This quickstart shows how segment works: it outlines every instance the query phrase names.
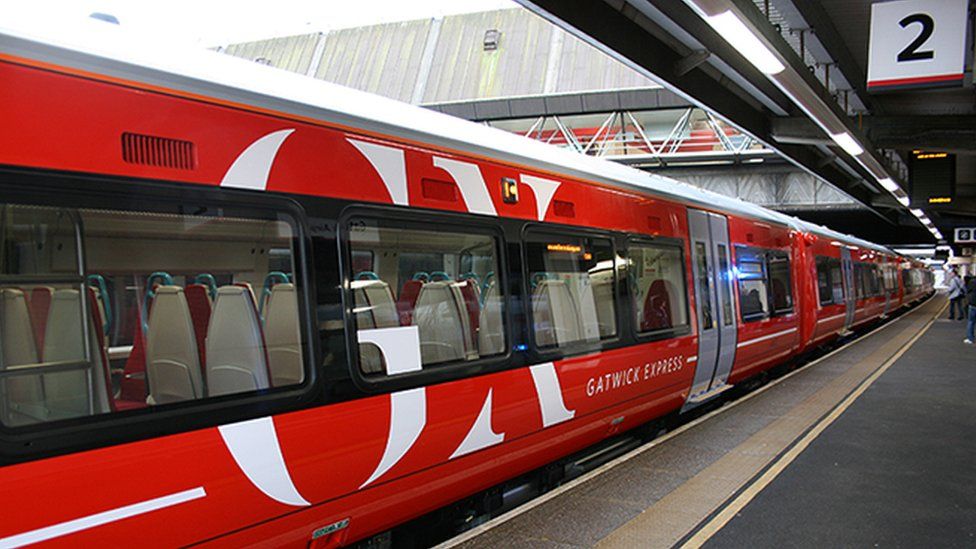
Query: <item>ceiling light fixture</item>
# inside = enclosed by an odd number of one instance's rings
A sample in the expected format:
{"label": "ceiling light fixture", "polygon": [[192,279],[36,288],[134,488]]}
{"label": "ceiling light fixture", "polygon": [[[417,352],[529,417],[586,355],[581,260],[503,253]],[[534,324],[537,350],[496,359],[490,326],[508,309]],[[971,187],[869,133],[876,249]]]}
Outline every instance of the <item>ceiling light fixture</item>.
{"label": "ceiling light fixture", "polygon": [[863,154],[864,150],[860,144],[847,132],[836,134],[830,134],[831,139],[836,143],[846,152],[852,156],[857,156]]}
{"label": "ceiling light fixture", "polygon": [[714,15],[705,15],[705,21],[731,45],[761,72],[767,75],[775,75],[785,70],[785,66],[775,55],[745,24],[735,13],[730,10]]}
{"label": "ceiling light fixture", "polygon": [[886,177],[878,180],[878,181],[881,186],[890,192],[894,192],[900,190],[900,186],[890,177]]}

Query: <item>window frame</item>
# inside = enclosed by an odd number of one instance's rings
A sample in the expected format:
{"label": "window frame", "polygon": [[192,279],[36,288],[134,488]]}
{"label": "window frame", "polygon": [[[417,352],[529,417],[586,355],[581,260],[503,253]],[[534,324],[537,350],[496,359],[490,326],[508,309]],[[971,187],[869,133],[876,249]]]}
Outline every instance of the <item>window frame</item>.
{"label": "window frame", "polygon": [[[820,307],[822,307],[836,304],[834,300],[833,291],[833,286],[831,273],[832,269],[831,262],[832,257],[820,255],[815,255],[815,268],[817,284],[818,302]],[[821,266],[825,269],[827,288],[829,295],[828,299],[824,301],[820,293],[820,282]]]}
{"label": "window frame", "polygon": [[[368,395],[385,393],[461,379],[488,372],[500,371],[522,366],[512,359],[516,331],[511,308],[511,296],[507,252],[509,245],[504,227],[500,222],[480,216],[447,211],[413,208],[409,209],[383,205],[353,204],[343,209],[337,220],[337,244],[339,252],[339,279],[342,287],[341,300],[348,374],[356,388]],[[348,226],[350,221],[358,217],[366,217],[389,224],[398,223],[429,231],[434,220],[438,229],[454,228],[468,234],[483,234],[495,239],[497,264],[495,276],[500,286],[503,307],[502,320],[505,333],[505,353],[468,361],[447,362],[435,364],[415,372],[407,372],[391,376],[386,374],[369,376],[361,370],[355,316],[353,312],[355,301],[351,288],[353,278],[351,253],[352,249]]]}
{"label": "window frame", "polygon": [[[254,211],[272,215],[285,214],[292,231],[294,270],[299,291],[299,317],[305,378],[301,384],[244,393],[223,395],[162,405],[13,427],[0,424],[0,459],[9,462],[25,461],[191,431],[305,408],[322,399],[321,387],[324,382],[321,345],[312,315],[316,301],[313,267],[310,254],[312,247],[305,209],[297,202],[286,195],[264,193],[258,194],[238,190],[129,177],[58,173],[43,170],[0,168],[0,187],[5,203],[57,207],[76,211],[85,209],[172,214],[174,210],[204,205],[222,213],[227,210],[251,213],[236,217],[260,219]],[[88,272],[87,257],[84,248],[85,227],[82,219],[79,254]]]}
{"label": "window frame", "polygon": [[[736,291],[740,312],[740,319],[741,323],[754,322],[795,314],[796,306],[793,294],[792,265],[793,261],[790,252],[779,249],[766,248],[741,244],[734,244],[736,251],[734,267],[737,273],[742,262],[742,251],[746,251],[751,256],[747,263],[759,263],[762,268],[762,280],[765,285],[768,311],[746,315],[742,313],[741,301],[742,295],[740,286],[741,278],[736,275]],[[782,310],[775,309],[771,285],[770,256],[786,260],[789,286],[790,307]],[[760,261],[752,259],[754,257]]]}
{"label": "window frame", "polygon": [[[689,303],[688,280],[688,270],[686,262],[685,241],[679,238],[663,237],[654,237],[643,235],[628,235],[624,243],[625,259],[625,269],[624,278],[626,287],[626,299],[629,304],[627,321],[630,326],[631,336],[639,343],[643,343],[675,338],[691,334],[691,317]],[[642,332],[637,316],[639,310],[634,289],[630,283],[629,262],[632,257],[631,250],[633,245],[657,246],[677,249],[679,253],[679,259],[682,272],[681,276],[683,288],[685,324],[657,330]]]}
{"label": "window frame", "polygon": [[[620,257],[621,248],[618,242],[619,233],[583,227],[576,227],[546,223],[526,223],[520,232],[521,286],[525,319],[526,345],[538,357],[543,360],[564,358],[613,348],[624,344],[624,326],[631,324],[631,320],[621,317],[621,284],[620,277],[621,267],[616,260]],[[532,233],[541,233],[556,237],[601,239],[609,241],[614,259],[613,275],[614,316],[617,327],[615,335],[607,338],[602,338],[595,342],[589,342],[584,339],[564,346],[539,347],[536,343],[535,322],[532,315],[531,290],[531,274],[528,268],[528,243]]]}

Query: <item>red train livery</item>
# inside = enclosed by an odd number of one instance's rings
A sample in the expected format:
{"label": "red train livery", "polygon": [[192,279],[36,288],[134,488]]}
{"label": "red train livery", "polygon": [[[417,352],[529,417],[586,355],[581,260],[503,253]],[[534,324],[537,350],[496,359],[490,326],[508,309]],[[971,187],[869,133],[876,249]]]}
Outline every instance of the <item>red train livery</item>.
{"label": "red train livery", "polygon": [[114,36],[115,30],[99,23],[84,46],[0,28],[0,350],[0,547],[37,543],[179,545],[341,545],[364,539],[658,417],[696,406],[761,371],[920,299],[933,290],[931,276],[922,266],[878,246],[657,176],[552,148],[513,135],[214,53],[154,52]]}

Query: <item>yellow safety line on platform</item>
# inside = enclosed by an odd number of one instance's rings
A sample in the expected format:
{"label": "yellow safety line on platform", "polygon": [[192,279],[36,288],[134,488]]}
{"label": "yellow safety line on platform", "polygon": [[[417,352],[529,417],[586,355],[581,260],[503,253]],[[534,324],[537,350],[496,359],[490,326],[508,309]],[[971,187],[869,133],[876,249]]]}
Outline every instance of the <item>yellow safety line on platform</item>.
{"label": "yellow safety line on platform", "polygon": [[947,301],[918,333],[914,336],[846,398],[804,436],[752,484],[730,503],[726,506],[710,521],[701,528],[683,545],[682,549],[698,549],[727,524],[733,518],[781,473],[817,438],[839,417],[879,378],[905,353],[923,336],[947,308]]}
{"label": "yellow safety line on platform", "polygon": [[533,499],[478,526],[436,545],[433,549],[450,549],[473,540],[495,528],[549,501],[658,446],[703,423],[740,405],[745,403],[793,377],[832,357],[878,333],[893,327],[929,302],[937,296],[933,295],[918,305],[915,311],[910,311],[865,333],[818,358],[764,385],[753,391],[667,433],[587,473]]}

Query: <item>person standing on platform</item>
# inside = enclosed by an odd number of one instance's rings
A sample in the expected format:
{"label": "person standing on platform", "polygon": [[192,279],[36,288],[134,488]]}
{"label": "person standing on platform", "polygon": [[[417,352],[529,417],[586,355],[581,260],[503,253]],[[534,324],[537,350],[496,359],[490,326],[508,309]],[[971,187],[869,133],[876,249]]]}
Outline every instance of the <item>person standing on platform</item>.
{"label": "person standing on platform", "polygon": [[965,320],[967,315],[964,311],[964,304],[966,300],[966,290],[962,278],[958,276],[954,269],[948,270],[948,282],[949,314],[949,319],[954,321],[957,317],[956,313],[958,310],[958,320]]}
{"label": "person standing on platform", "polygon": [[968,317],[966,339],[962,340],[967,344],[972,344],[976,335],[974,335],[974,329],[976,329],[976,277],[967,277],[966,286],[966,291],[964,300],[967,306],[967,311]]}

